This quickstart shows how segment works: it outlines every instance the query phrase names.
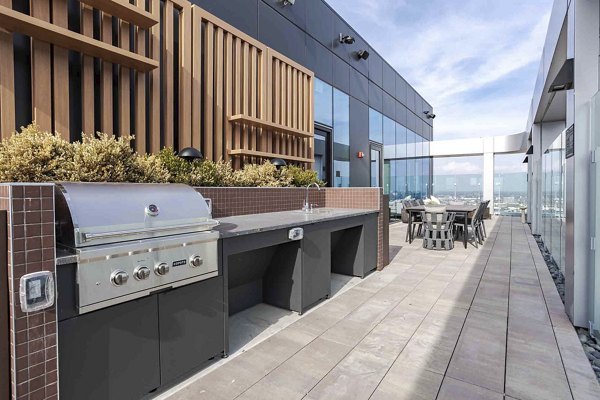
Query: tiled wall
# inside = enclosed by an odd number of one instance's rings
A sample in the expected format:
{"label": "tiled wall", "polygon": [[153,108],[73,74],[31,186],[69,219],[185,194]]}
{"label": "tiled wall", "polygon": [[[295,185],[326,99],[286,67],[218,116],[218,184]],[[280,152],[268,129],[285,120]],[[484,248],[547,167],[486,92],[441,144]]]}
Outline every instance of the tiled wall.
{"label": "tiled wall", "polygon": [[[270,212],[296,210],[300,210],[305,200],[306,188],[238,188],[216,187],[195,188],[206,198],[211,198],[213,203],[213,217],[217,219],[222,217]],[[320,190],[312,187],[309,191],[309,203],[315,204],[315,207],[327,207],[350,208],[375,209],[380,210],[378,221],[378,269],[383,268],[383,196],[380,188],[324,188]]]}
{"label": "tiled wall", "polygon": [[0,209],[8,210],[8,266],[9,288],[11,370],[12,399],[57,399],[57,321],[54,307],[43,311],[25,314],[21,311],[18,291],[20,278],[27,273],[45,270],[55,272],[54,203],[54,186],[50,184],[0,184]]}

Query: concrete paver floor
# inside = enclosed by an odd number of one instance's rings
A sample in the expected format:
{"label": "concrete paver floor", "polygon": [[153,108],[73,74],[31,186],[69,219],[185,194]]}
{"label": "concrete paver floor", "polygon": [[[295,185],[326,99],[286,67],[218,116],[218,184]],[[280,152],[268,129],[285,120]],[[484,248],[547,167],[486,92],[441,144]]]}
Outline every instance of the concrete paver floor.
{"label": "concrete paver floor", "polygon": [[483,246],[464,248],[459,244],[450,252],[439,252],[422,249],[420,240],[405,244],[405,224],[395,224],[390,227],[390,245],[396,254],[390,265],[316,308],[258,344],[202,372],[160,397],[175,400],[204,399],[462,399],[600,399],[600,388],[567,316],[546,266],[528,227],[515,218],[499,217],[487,222],[488,237]]}

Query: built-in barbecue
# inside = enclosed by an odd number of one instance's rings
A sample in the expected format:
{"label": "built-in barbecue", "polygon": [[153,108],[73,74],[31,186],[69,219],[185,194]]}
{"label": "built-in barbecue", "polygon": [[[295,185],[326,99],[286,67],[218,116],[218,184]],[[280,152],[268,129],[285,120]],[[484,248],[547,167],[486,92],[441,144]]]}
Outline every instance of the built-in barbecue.
{"label": "built-in barbecue", "polygon": [[57,244],[71,249],[78,254],[77,279],[77,304],[80,314],[147,295],[157,290],[184,285],[215,276],[218,272],[217,251],[218,233],[210,230],[219,223],[211,219],[209,207],[203,197],[191,187],[183,185],[86,183],[62,183],[56,192]]}

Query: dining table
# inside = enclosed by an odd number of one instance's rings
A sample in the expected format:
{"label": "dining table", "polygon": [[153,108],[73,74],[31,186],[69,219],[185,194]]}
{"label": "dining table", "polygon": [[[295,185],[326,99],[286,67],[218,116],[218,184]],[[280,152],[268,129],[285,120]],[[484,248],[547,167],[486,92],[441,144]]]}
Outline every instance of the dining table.
{"label": "dining table", "polygon": [[[470,214],[474,213],[477,209],[479,205],[447,205],[446,208],[446,212],[452,212],[457,215],[464,216],[464,226],[463,243],[465,248],[467,248],[468,238],[468,218]],[[407,207],[406,210],[408,214],[408,223],[409,243],[412,243],[413,239],[412,224],[413,219],[413,215],[418,214],[425,211],[425,206],[415,206]]]}

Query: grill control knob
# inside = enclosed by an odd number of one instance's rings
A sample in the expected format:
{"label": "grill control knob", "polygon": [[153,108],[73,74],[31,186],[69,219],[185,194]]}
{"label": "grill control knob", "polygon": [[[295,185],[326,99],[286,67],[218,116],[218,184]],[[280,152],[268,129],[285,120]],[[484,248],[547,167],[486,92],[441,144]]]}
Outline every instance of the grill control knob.
{"label": "grill control knob", "polygon": [[148,267],[144,266],[138,266],[134,271],[133,276],[138,280],[143,280],[147,279],[150,275],[150,270]]}
{"label": "grill control knob", "polygon": [[166,275],[169,271],[170,268],[168,264],[166,263],[161,263],[157,265],[156,265],[154,269],[155,274],[161,276],[162,276]]}
{"label": "grill control knob", "polygon": [[124,285],[127,281],[129,277],[129,276],[125,271],[121,270],[115,270],[111,275],[111,282],[116,286],[120,286]]}
{"label": "grill control knob", "polygon": [[203,260],[200,256],[196,255],[195,255],[190,258],[190,265],[193,269],[194,268],[201,266],[203,264]]}

